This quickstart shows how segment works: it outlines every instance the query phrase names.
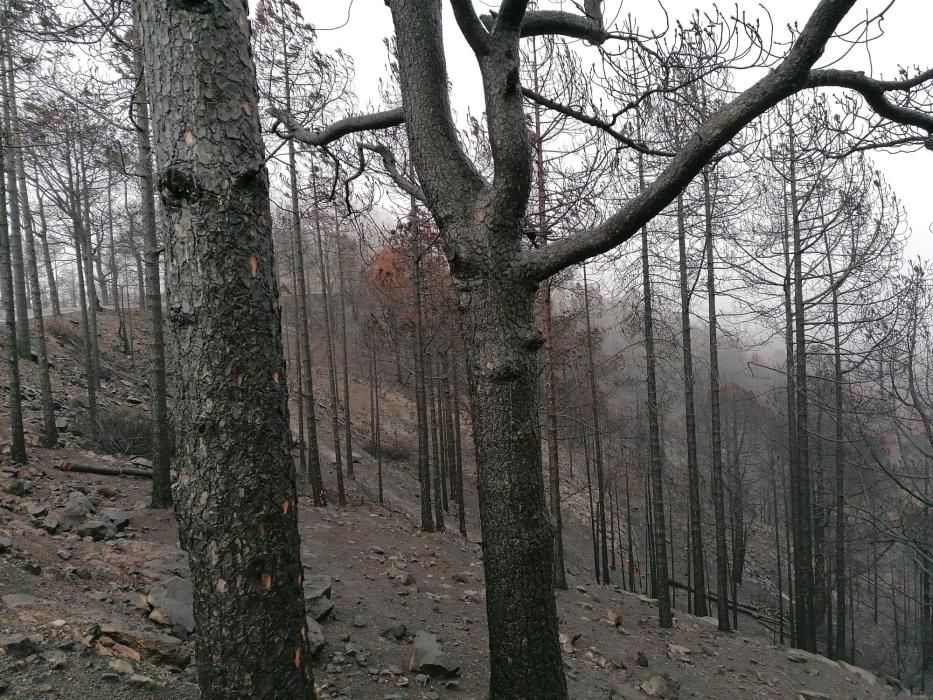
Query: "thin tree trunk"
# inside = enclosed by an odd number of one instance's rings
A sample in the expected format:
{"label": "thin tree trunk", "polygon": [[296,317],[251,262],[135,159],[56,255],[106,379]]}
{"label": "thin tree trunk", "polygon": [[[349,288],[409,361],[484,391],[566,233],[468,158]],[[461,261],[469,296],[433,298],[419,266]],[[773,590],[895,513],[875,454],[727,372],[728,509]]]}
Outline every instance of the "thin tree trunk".
{"label": "thin tree trunk", "polygon": [[794,298],[796,394],[795,410],[796,418],[797,473],[792,482],[796,487],[793,500],[796,504],[795,520],[798,531],[795,535],[794,549],[795,587],[798,644],[801,648],[812,652],[816,652],[816,635],[814,613],[814,586],[811,541],[812,535],[810,516],[810,483],[808,445],[809,441],[805,312],[803,293],[802,251],[800,218],[797,191],[795,133],[792,125],[790,131],[790,200],[792,217],[794,284]]}
{"label": "thin tree trunk", "polygon": [[37,232],[42,242],[43,262],[49,290],[49,294],[53,315],[57,317],[61,315],[61,311],[57,283],[52,263],[50,247],[48,240],[48,232],[44,209],[44,203],[42,197],[37,188],[37,194],[39,221],[39,231]]}
{"label": "thin tree trunk", "polygon": [[461,434],[460,402],[458,362],[455,355],[451,360],[453,392],[453,416],[455,447],[455,454],[458,512],[458,523],[460,533],[463,537],[467,536],[465,513],[465,497],[463,481],[463,468]]}
{"label": "thin tree trunk", "polygon": [[42,298],[34,236],[35,226],[30,203],[25,171],[23,147],[16,97],[12,55],[8,53],[7,76],[7,88],[9,96],[13,156],[24,227],[25,258],[26,270],[29,284],[36,335],[37,364],[39,372],[40,400],[43,415],[41,443],[43,447],[54,447],[58,440],[50,375]]}
{"label": "thin tree trunk", "polygon": [[12,120],[12,93],[9,88],[11,60],[10,30],[8,26],[3,32],[4,54],[7,60],[2,61],[5,75],[3,79],[3,121],[4,139],[6,147],[3,154],[3,167],[6,179],[5,188],[8,195],[8,220],[7,235],[12,273],[13,297],[16,315],[15,321],[16,345],[20,358],[28,360],[31,356],[31,352],[27,290],[19,200],[14,151],[17,147]]}
{"label": "thin tree trunk", "polygon": [[[331,424],[334,444],[335,460],[335,467],[338,491],[338,505],[343,506],[347,504],[343,475],[342,456],[340,442],[339,419],[339,400],[335,357],[334,336],[329,294],[329,284],[327,266],[323,244],[323,238],[319,204],[315,201],[313,209],[319,267],[321,282],[322,305],[324,314],[325,338],[325,346],[329,373],[330,393]],[[312,168],[313,195],[317,198],[317,187],[316,170]]]}
{"label": "thin tree trunk", "polygon": [[415,391],[418,439],[418,470],[420,490],[421,528],[423,532],[434,532],[434,516],[431,504],[431,476],[430,471],[425,378],[424,338],[422,300],[422,266],[421,235],[418,210],[413,196],[410,208],[410,221],[413,250],[413,293],[415,324],[413,356],[415,373]]}
{"label": "thin tree trunk", "polygon": [[[298,411],[298,431],[299,465],[296,487],[300,496],[302,479],[311,482],[308,470],[308,459],[305,440],[304,417],[305,410],[303,389],[304,383],[303,367],[304,339],[301,332],[301,316],[299,306],[297,302],[292,304],[293,318],[293,326],[295,330],[295,349],[294,360],[290,352],[287,325],[284,331],[286,364],[294,363],[296,372],[296,384],[298,395],[297,405]],[[298,260],[293,237],[291,242],[292,270],[292,283],[296,292],[295,296],[297,300],[298,278]]]}
{"label": "thin tree trunk", "polygon": [[[290,201],[291,206],[290,217],[293,244],[295,252],[295,265],[297,280],[297,292],[298,320],[297,333],[301,336],[299,361],[303,380],[299,393],[299,402],[303,404],[304,430],[307,437],[308,459],[308,480],[311,490],[312,503],[316,506],[326,506],[326,497],[321,468],[314,387],[314,369],[309,327],[308,286],[305,271],[304,244],[301,228],[301,220],[298,195],[298,180],[295,147],[293,140],[287,142]],[[291,98],[290,83],[287,83],[286,96],[286,105],[290,110]]]}
{"label": "thin tree trunk", "polygon": [[[10,458],[13,463],[25,463],[27,458],[26,454],[19,368],[19,355],[17,345],[17,321],[7,210],[6,184],[0,176],[0,290],[3,303],[5,335],[4,341],[8,365],[8,401],[11,447]],[[9,145],[6,141],[6,134],[0,134],[0,148],[8,149]]]}
{"label": "thin tree trunk", "polygon": [[[652,507],[654,553],[654,581],[658,604],[659,625],[664,629],[673,625],[670,602],[670,591],[668,583],[668,558],[666,546],[666,528],[664,508],[663,479],[664,470],[657,393],[656,362],[654,343],[652,298],[648,246],[648,232],[646,227],[641,228],[641,254],[644,302],[644,329],[647,379],[649,438],[649,457],[651,480],[653,490]],[[644,156],[639,154],[638,164],[640,189],[645,187]]]}
{"label": "thin tree trunk", "polygon": [[717,565],[717,604],[719,631],[730,632],[730,626],[727,603],[729,575],[725,516],[722,453],[720,396],[718,354],[718,342],[712,211],[712,199],[709,180],[709,170],[703,170],[707,266],[707,285],[709,316],[711,431],[712,493],[714,505]]}
{"label": "thin tree trunk", "polygon": [[346,470],[348,478],[354,478],[352,446],[352,418],[350,406],[349,373],[349,363],[347,339],[346,294],[341,247],[341,239],[336,207],[335,209],[335,239],[337,266],[339,302],[340,326],[343,368],[343,401],[344,425],[344,442]]}
{"label": "thin tree trunk", "polygon": [[606,490],[603,461],[603,453],[598,400],[598,395],[596,389],[595,368],[589,302],[588,282],[585,262],[583,267],[584,310],[586,329],[586,339],[587,362],[591,405],[594,433],[594,461],[597,485],[597,509],[596,518],[597,534],[599,542],[599,557],[600,567],[597,571],[597,581],[607,586],[610,582],[608,559],[606,521]]}
{"label": "thin tree trunk", "polygon": [[835,446],[834,450],[835,472],[835,579],[836,601],[836,626],[835,651],[838,658],[844,657],[846,642],[846,618],[845,571],[846,567],[845,548],[845,494],[843,412],[841,348],[838,303],[838,291],[834,283],[832,296],[833,314],[834,348],[835,416]]}
{"label": "thin tree trunk", "polygon": [[445,526],[441,490],[440,454],[438,436],[438,424],[439,420],[435,395],[435,365],[432,352],[425,353],[426,373],[427,402],[429,410],[429,431],[431,447],[431,467],[432,493],[434,508],[434,523],[435,531],[445,531]]}
{"label": "thin tree trunk", "polygon": [[151,501],[152,508],[170,508],[172,503],[170,464],[171,446],[166,395],[167,391],[164,328],[159,262],[162,246],[157,232],[152,151],[150,137],[149,104],[146,81],[148,77],[144,75],[141,52],[137,49],[134,53],[137,82],[134,109],[141,204],[141,215],[145,270],[146,307],[150,335],[149,354],[150,406],[152,424],[153,466],[153,485]]}
{"label": "thin tree trunk", "polygon": [[689,502],[689,524],[692,535],[689,557],[693,575],[692,609],[695,616],[704,617],[708,615],[707,591],[705,585],[702,515],[700,496],[700,483],[697,445],[692,344],[692,334],[690,316],[691,297],[687,272],[685,214],[682,194],[677,199],[681,312],[681,329],[683,352],[684,397],[687,447]]}

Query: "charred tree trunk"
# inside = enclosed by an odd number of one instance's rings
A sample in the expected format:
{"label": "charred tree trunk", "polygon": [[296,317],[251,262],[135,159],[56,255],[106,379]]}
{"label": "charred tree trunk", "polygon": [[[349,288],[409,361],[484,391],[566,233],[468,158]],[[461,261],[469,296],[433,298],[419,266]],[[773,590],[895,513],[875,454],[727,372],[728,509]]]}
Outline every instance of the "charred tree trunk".
{"label": "charred tree trunk", "polygon": [[[319,202],[315,201],[313,206],[315,231],[318,257],[325,331],[325,347],[328,366],[330,393],[331,426],[335,457],[335,468],[338,492],[338,505],[343,506],[347,504],[344,484],[339,422],[339,401],[334,341],[334,332],[330,302],[328,272],[324,246]],[[313,195],[317,199],[317,183],[316,170],[312,169]]]}
{"label": "charred tree trunk", "polygon": [[[17,345],[17,320],[8,223],[6,188],[3,178],[0,176],[0,291],[3,302],[5,334],[4,341],[8,365],[8,401],[11,445],[10,460],[15,463],[26,463],[26,455],[19,367],[19,355]],[[0,149],[8,149],[9,145],[6,141],[5,134],[0,134]]]}
{"label": "charred tree trunk", "polygon": [[37,188],[38,213],[39,217],[39,229],[36,233],[40,238],[42,242],[43,263],[47,281],[52,312],[54,316],[61,316],[61,311],[57,283],[52,263],[50,247],[48,239],[48,230],[44,210],[44,204],[43,199]]}
{"label": "charred tree trunk", "polygon": [[692,534],[689,553],[694,582],[691,602],[694,616],[703,617],[708,615],[707,593],[705,583],[705,569],[703,545],[702,513],[700,497],[700,482],[697,449],[696,423],[690,306],[691,298],[687,267],[685,214],[682,195],[677,198],[681,314],[681,329],[683,352],[684,396],[687,448],[689,503],[689,526]]}
{"label": "charred tree trunk", "polygon": [[444,514],[442,499],[442,477],[440,463],[440,449],[438,435],[438,428],[439,418],[437,409],[438,405],[435,394],[436,384],[435,363],[431,352],[426,352],[425,359],[427,372],[426,373],[427,402],[429,410],[429,423],[428,428],[430,440],[432,496],[434,508],[434,523],[435,531],[445,531]]}
{"label": "charred tree trunk", "polygon": [[718,355],[718,342],[714,256],[712,197],[708,169],[703,171],[707,267],[707,287],[709,318],[711,428],[711,460],[712,494],[714,505],[717,569],[717,614],[720,631],[727,632],[731,630],[727,605],[728,597],[729,573],[725,515],[722,451],[721,416]]}
{"label": "charred tree trunk", "polygon": [[198,629],[195,646],[201,696],[209,700],[248,696],[315,698],[304,606],[295,487],[279,309],[273,254],[267,178],[259,120],[255,70],[250,56],[247,3],[210,0],[194,5],[141,0],[139,8],[146,77],[153,99],[153,119],[160,191],[169,235],[172,332],[178,349],[178,389],[179,475],[176,493],[181,542],[188,554],[194,589],[194,614]]}
{"label": "charred tree trunk", "polygon": [[343,387],[344,440],[346,471],[348,478],[354,478],[354,473],[352,447],[352,422],[349,381],[349,363],[347,339],[346,288],[343,266],[343,257],[341,249],[341,239],[339,229],[339,220],[335,208],[335,238],[338,284],[340,324]]}
{"label": "charred tree trunk", "polygon": [[[36,334],[37,363],[39,372],[40,396],[43,417],[41,443],[45,447],[54,447],[58,440],[50,375],[41,289],[38,271],[38,263],[34,237],[35,229],[26,178],[21,129],[16,98],[13,61],[11,53],[7,53],[7,90],[9,98],[12,140],[11,144],[23,222],[26,270],[30,289],[30,294]],[[27,319],[21,319],[25,325]]]}
{"label": "charred tree trunk", "polygon": [[149,103],[146,78],[140,49],[134,53],[137,81],[134,107],[141,207],[141,217],[144,252],[146,308],[150,335],[149,354],[150,407],[152,421],[153,469],[153,485],[151,503],[153,508],[169,508],[172,504],[170,457],[172,449],[166,396],[167,390],[163,308],[160,279],[160,254],[164,247],[158,234],[155,207],[155,186],[152,161],[153,155],[150,134]]}

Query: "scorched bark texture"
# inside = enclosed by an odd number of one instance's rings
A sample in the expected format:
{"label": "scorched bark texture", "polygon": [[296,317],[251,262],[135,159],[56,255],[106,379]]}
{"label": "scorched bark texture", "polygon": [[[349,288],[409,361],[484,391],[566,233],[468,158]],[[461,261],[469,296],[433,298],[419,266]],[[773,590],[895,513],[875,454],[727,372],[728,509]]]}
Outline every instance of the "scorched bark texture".
{"label": "scorched bark texture", "polygon": [[198,677],[203,698],[314,698],[303,598],[294,470],[272,242],[267,179],[258,115],[255,70],[251,55],[247,2],[234,0],[140,0],[139,9],[145,72],[151,101],[158,184],[168,230],[170,304],[168,311],[178,359],[177,406],[178,452],[175,497],[182,544],[188,553],[193,580]]}

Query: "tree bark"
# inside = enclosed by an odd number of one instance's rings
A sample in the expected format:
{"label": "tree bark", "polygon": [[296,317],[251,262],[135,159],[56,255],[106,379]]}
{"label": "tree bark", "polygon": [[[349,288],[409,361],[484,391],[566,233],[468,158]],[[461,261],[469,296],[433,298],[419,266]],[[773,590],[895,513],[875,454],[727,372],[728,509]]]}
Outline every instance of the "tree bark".
{"label": "tree bark", "polygon": [[61,310],[56,277],[53,269],[49,242],[47,225],[45,216],[43,199],[37,188],[37,192],[39,223],[39,230],[37,234],[40,238],[42,242],[43,262],[49,290],[49,296],[53,315],[57,317],[61,315]]}
{"label": "tree bark", "polygon": [[354,473],[352,447],[352,422],[349,383],[349,364],[347,340],[346,289],[343,267],[343,257],[341,249],[341,239],[338,214],[335,207],[335,254],[337,262],[337,267],[339,303],[342,368],[343,388],[344,442],[346,473],[349,478],[354,478]]}
{"label": "tree bark", "polygon": [[272,243],[267,176],[259,121],[255,68],[250,54],[248,8],[241,0],[205,0],[191,4],[141,0],[139,6],[146,78],[153,98],[153,122],[160,191],[169,236],[170,320],[178,357],[179,476],[175,494],[181,542],[188,554],[194,589],[195,648],[201,696],[209,700],[255,697],[315,698],[303,596],[294,468]]}
{"label": "tree bark", "polygon": [[437,409],[438,403],[435,396],[436,380],[435,370],[436,366],[431,352],[425,353],[426,373],[427,402],[429,410],[429,418],[428,429],[430,440],[432,497],[434,506],[434,525],[435,531],[445,531],[444,514],[442,499],[442,482],[440,451],[438,436],[438,429],[439,417]]}

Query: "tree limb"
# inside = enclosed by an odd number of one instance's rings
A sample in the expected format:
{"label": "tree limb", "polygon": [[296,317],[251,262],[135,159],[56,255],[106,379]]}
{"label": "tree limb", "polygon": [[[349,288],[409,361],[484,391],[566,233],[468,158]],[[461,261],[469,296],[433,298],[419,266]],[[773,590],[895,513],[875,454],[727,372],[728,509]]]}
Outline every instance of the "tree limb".
{"label": "tree limb", "polygon": [[385,145],[380,143],[364,143],[360,143],[360,148],[369,150],[379,155],[388,174],[398,187],[415,198],[423,202],[425,199],[424,193],[419,185],[402,175],[398,168],[396,158],[392,150]]}
{"label": "tree limb", "polygon": [[404,123],[404,113],[400,106],[394,109],[362,115],[358,115],[347,117],[316,131],[309,130],[299,125],[291,115],[282,110],[270,108],[266,111],[285,126],[292,138],[312,146],[323,146],[349,134],[365,131],[380,130],[398,126]]}
{"label": "tree limb", "polygon": [[663,151],[650,148],[632,139],[616,129],[612,125],[605,121],[589,115],[543,96],[528,88],[522,87],[522,93],[529,99],[547,108],[605,132],[613,138],[626,146],[646,155],[665,157],[673,157],[675,152]]}
{"label": "tree limb", "polygon": [[462,34],[476,55],[480,57],[489,53],[489,34],[486,28],[477,15],[472,5],[472,0],[450,0],[454,15]]}
{"label": "tree limb", "polygon": [[[580,15],[563,11],[543,10],[525,12],[521,18],[520,32],[522,37],[528,37],[544,35],[562,35],[567,37],[585,40],[596,45],[602,44],[611,37],[603,25],[602,0],[584,0],[584,14]],[[504,0],[501,13],[492,12],[482,16],[481,20],[488,30],[494,30],[501,21],[501,15],[508,10],[507,20],[520,6],[523,11],[528,2],[511,2]],[[515,20],[508,20],[510,24]]]}

